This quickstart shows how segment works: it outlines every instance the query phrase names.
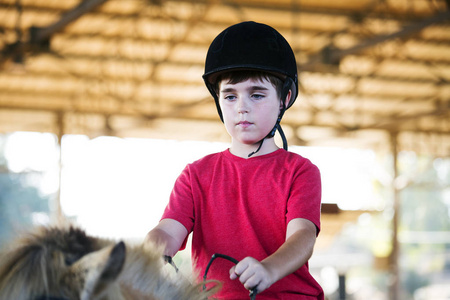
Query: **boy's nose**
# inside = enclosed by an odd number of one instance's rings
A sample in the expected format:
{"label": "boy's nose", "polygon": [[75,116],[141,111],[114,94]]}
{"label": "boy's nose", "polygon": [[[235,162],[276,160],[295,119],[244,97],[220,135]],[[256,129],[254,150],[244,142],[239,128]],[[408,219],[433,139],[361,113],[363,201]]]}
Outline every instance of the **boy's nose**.
{"label": "boy's nose", "polygon": [[239,98],[237,102],[237,107],[238,113],[248,113],[249,111],[249,109],[248,104],[246,100],[242,98]]}

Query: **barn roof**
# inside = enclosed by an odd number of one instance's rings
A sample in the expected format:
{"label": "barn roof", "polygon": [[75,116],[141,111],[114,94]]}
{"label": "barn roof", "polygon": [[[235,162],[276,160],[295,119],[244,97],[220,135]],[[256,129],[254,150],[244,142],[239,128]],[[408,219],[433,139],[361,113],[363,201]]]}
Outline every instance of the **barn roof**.
{"label": "barn roof", "polygon": [[413,150],[446,156],[450,155],[450,21],[449,0],[343,0],[339,1],[287,0],[121,0],[0,0],[0,133],[22,130],[83,134],[91,136],[108,135],[219,141],[228,141],[227,135],[218,118],[212,99],[202,81],[204,59],[210,42],[222,30],[232,24],[247,20],[267,23],[281,32],[290,43],[297,57],[300,87],[300,97],[282,120],[290,145],[338,145],[383,149],[394,135],[401,150]]}

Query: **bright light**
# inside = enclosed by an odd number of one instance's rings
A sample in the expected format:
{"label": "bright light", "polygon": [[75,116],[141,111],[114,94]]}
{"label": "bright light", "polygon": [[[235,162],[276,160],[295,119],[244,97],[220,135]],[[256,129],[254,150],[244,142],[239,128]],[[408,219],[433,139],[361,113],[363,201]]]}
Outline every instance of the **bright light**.
{"label": "bright light", "polygon": [[378,197],[373,185],[374,177],[374,172],[378,170],[375,153],[371,150],[335,148],[317,147],[290,147],[289,150],[297,153],[311,160],[320,169],[322,182],[322,203],[337,203],[340,209],[347,210],[381,209],[380,205],[381,201]]}
{"label": "bright light", "polygon": [[[64,213],[92,234],[106,237],[119,238],[142,239],[148,231],[158,223],[169,198],[174,182],[182,170],[187,164],[208,154],[225,150],[229,144],[204,142],[101,137],[93,139],[79,135],[65,135],[62,141],[61,205]],[[333,148],[303,147],[291,146],[290,150],[310,159],[321,170],[323,191],[323,203],[338,203],[341,209],[358,209],[371,208],[377,201],[371,182],[372,170],[376,167],[375,154],[371,151]],[[59,151],[56,144],[56,138],[50,134],[26,133],[15,133],[9,137],[5,152],[9,166],[15,172],[22,172],[26,170],[36,170],[46,174],[39,187],[44,194],[57,191],[59,171]]]}
{"label": "bright light", "polygon": [[168,140],[124,139],[110,137],[102,137],[91,140],[83,136],[65,136],[62,143],[63,155],[63,165],[61,193],[61,204],[64,212],[69,216],[75,216],[78,222],[92,234],[116,238],[123,237],[138,239],[142,239],[150,229],[158,223],[169,198],[174,182],[186,164],[207,154],[220,151],[227,148],[227,144],[199,142],[180,142]]}
{"label": "bright light", "polygon": [[[27,172],[37,172],[43,175],[39,178],[39,182],[33,184],[39,186],[39,190],[44,194],[51,194],[56,192],[59,187],[59,151],[56,138],[53,134],[47,133],[21,132],[17,132],[8,136],[8,140],[5,146],[4,154],[6,159],[9,170],[16,173]],[[37,179],[37,177],[32,178]]]}
{"label": "bright light", "polygon": [[56,140],[54,135],[46,133],[18,132],[10,135],[8,138],[8,142],[5,147],[5,157],[7,161],[9,169],[13,172],[23,172],[28,170],[39,171],[46,171],[54,167],[58,160],[56,158],[60,155],[56,146]]}

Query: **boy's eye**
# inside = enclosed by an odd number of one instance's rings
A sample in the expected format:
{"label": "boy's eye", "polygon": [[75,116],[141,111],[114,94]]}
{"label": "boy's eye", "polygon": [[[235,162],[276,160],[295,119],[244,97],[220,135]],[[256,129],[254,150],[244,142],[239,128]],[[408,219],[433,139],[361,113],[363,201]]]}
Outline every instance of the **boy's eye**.
{"label": "boy's eye", "polygon": [[230,101],[235,100],[236,96],[232,95],[227,95],[223,97],[225,98],[223,99]]}
{"label": "boy's eye", "polygon": [[256,99],[260,99],[264,98],[264,95],[260,94],[252,94],[252,98]]}

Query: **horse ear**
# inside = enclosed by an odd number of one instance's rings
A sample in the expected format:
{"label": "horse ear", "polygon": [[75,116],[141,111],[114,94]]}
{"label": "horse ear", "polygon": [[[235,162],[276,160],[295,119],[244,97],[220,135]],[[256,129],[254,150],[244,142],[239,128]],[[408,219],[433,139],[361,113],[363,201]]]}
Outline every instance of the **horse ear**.
{"label": "horse ear", "polygon": [[126,253],[126,248],[124,242],[120,242],[115,245],[111,251],[108,259],[104,268],[101,276],[101,280],[106,281],[111,280],[115,280],[122,270],[125,261]]}
{"label": "horse ear", "polygon": [[94,299],[100,295],[105,294],[112,284],[114,284],[124,265],[126,254],[125,244],[122,241],[116,244],[88,254],[84,256],[78,261],[72,265],[64,278],[66,288],[70,289],[69,294],[77,293],[81,300],[88,299]]}

